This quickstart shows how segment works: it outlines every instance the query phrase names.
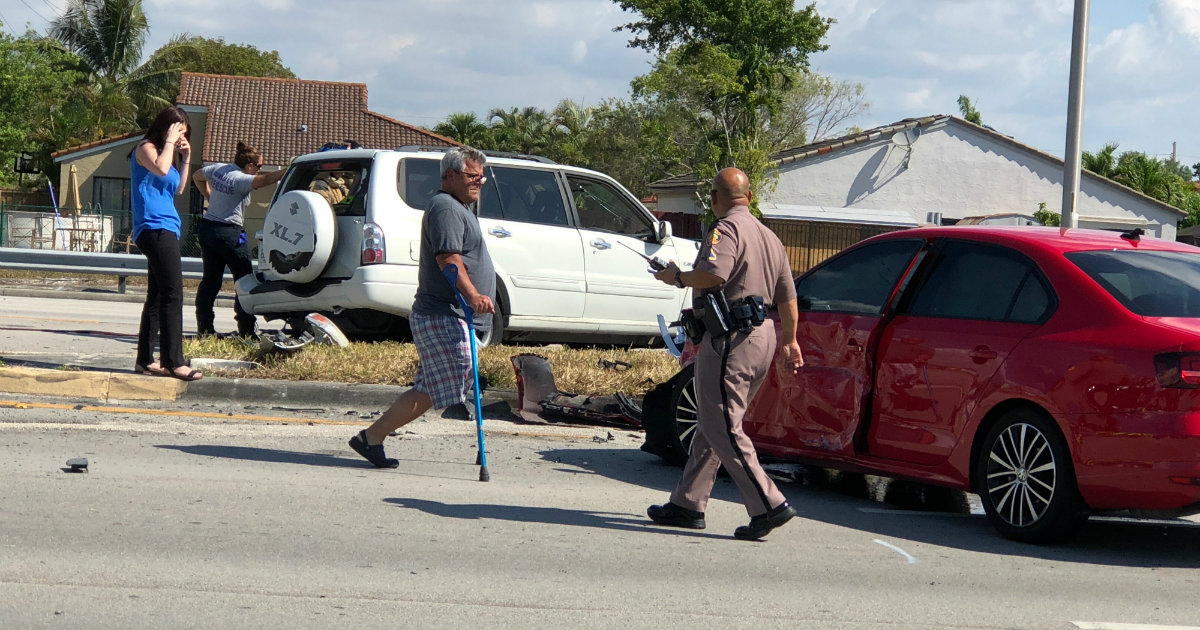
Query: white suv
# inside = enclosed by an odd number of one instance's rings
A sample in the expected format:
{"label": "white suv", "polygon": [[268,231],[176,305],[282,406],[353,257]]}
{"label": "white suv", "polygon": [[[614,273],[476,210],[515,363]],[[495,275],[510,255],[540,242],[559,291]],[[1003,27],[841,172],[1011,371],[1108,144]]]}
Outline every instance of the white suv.
{"label": "white suv", "polygon": [[[699,242],[672,236],[670,224],[658,221],[627,189],[603,173],[554,163],[541,157],[497,155],[488,159],[477,213],[497,272],[497,310],[489,341],[522,339],[590,343],[650,342],[659,335],[658,314],[673,320],[690,295],[654,279],[641,255],[676,261],[687,270],[698,253]],[[268,318],[300,322],[309,311],[328,313],[351,335],[405,335],[417,285],[421,215],[440,183],[439,164],[443,149],[407,147],[396,150],[355,149],[326,151],[296,158],[277,190],[266,217],[259,250],[258,273],[243,277],[237,284],[238,299],[247,311]]]}

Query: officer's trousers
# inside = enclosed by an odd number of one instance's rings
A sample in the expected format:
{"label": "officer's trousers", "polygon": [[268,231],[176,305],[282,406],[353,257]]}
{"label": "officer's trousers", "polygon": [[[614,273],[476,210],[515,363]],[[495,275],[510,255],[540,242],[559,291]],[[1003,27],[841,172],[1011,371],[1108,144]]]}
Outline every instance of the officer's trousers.
{"label": "officer's trousers", "polygon": [[755,449],[742,429],[742,420],[749,403],[767,376],[777,343],[774,322],[769,320],[748,334],[734,333],[729,337],[705,335],[699,344],[694,378],[698,410],[698,425],[690,455],[682,476],[671,496],[671,503],[704,513],[719,468],[723,466],[736,484],[750,517],[762,514],[784,502],[785,498],[761,467]]}

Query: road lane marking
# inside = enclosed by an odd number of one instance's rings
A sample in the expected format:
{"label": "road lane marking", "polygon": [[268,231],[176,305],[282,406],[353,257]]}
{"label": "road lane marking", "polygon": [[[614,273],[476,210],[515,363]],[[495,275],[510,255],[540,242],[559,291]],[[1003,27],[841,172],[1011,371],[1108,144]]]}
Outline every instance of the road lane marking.
{"label": "road lane marking", "polygon": [[1071,623],[1081,630],[1200,630],[1200,626],[1190,626],[1147,624],[1102,622],[1075,621]]}
{"label": "road lane marking", "polygon": [[[124,413],[129,414],[220,419],[231,419],[262,422],[275,422],[293,424],[305,424],[339,426],[364,426],[367,422],[350,420],[333,420],[310,418],[299,418],[207,412],[133,408],[112,406],[30,402],[0,400],[0,408],[74,410],[101,413]],[[567,435],[558,433],[535,431],[522,431],[501,428],[497,429],[485,429],[485,434],[504,435],[523,437],[537,437],[560,438],[585,441],[592,440],[592,435]]]}
{"label": "road lane marking", "polygon": [[914,564],[917,562],[916,558],[899,547],[891,544],[879,539],[874,539],[874,542],[890,549],[904,556],[909,564]]}

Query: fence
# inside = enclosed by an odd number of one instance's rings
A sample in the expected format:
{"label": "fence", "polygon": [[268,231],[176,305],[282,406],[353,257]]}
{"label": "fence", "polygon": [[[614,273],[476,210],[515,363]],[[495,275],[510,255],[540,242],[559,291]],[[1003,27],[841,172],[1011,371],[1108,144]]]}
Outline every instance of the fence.
{"label": "fence", "polygon": [[[77,213],[60,209],[56,212],[54,207],[7,203],[0,201],[0,247],[115,253],[139,253],[132,239],[132,220],[130,212],[87,208]],[[184,215],[180,247],[182,256],[200,256],[200,246],[194,234],[198,215]]]}
{"label": "fence", "polygon": [[792,273],[798,275],[849,246],[869,237],[904,228],[889,226],[766,219],[763,223],[779,236],[787,251]]}

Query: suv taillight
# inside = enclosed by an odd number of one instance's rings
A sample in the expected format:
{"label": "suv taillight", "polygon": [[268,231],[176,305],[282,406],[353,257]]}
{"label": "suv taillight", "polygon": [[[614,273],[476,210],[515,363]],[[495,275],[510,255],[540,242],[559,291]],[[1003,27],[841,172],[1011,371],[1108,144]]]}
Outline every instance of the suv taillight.
{"label": "suv taillight", "polygon": [[385,249],[384,236],[382,231],[377,224],[371,223],[365,223],[363,227],[363,236],[360,261],[362,265],[376,264],[385,262]]}
{"label": "suv taillight", "polygon": [[1200,352],[1177,352],[1156,355],[1154,360],[1157,378],[1161,386],[1168,388],[1200,388]]}

